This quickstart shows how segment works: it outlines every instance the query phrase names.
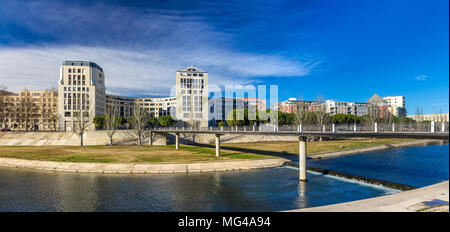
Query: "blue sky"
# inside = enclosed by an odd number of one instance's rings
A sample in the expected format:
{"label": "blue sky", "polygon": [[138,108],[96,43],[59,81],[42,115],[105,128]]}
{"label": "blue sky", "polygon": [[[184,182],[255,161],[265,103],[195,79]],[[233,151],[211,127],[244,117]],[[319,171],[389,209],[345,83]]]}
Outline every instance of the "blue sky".
{"label": "blue sky", "polygon": [[312,100],[319,94],[329,99],[366,102],[375,92],[382,96],[401,95],[406,97],[408,113],[413,114],[418,106],[426,113],[449,112],[449,4],[447,0],[420,1],[408,0],[383,1],[355,0],[273,1],[56,1],[29,1],[3,0],[0,12],[0,83],[15,91],[25,88],[42,89],[56,86],[59,73],[59,67],[64,60],[91,60],[103,67],[107,78],[107,92],[132,96],[165,96],[175,83],[175,71],[191,64],[208,71],[210,84],[224,85],[279,84],[279,100],[295,97]]}

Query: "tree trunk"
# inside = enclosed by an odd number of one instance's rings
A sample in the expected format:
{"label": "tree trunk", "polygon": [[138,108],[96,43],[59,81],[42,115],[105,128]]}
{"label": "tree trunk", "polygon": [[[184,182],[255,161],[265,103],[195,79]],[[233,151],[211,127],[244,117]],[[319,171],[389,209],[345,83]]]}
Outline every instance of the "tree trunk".
{"label": "tree trunk", "polygon": [[80,133],[80,146],[83,146],[83,133]]}
{"label": "tree trunk", "polygon": [[109,146],[112,146],[113,140],[111,135],[110,137],[110,142]]}

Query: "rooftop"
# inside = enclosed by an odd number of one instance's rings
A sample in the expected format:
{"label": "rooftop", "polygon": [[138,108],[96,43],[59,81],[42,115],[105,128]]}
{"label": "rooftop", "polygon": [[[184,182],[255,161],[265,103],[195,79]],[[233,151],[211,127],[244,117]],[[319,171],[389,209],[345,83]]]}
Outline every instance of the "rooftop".
{"label": "rooftop", "polygon": [[97,68],[103,72],[103,70],[100,66],[93,62],[87,61],[64,61],[63,65],[66,66],[88,66]]}

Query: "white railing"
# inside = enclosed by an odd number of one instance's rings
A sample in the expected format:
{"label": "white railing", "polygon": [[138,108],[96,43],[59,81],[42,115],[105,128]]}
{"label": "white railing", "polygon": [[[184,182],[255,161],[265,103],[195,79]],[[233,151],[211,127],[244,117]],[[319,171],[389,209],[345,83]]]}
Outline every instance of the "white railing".
{"label": "white railing", "polygon": [[174,126],[170,127],[157,127],[151,128],[151,130],[158,131],[179,131],[179,133],[193,131],[212,131],[235,132],[330,132],[334,133],[345,132],[372,132],[376,133],[389,132],[428,132],[432,133],[445,132],[449,132],[449,122],[431,122],[429,123],[384,123],[362,124],[326,124],[322,125],[312,124],[290,125],[271,125],[249,126],[231,126],[215,127],[211,126],[207,127],[178,127]]}

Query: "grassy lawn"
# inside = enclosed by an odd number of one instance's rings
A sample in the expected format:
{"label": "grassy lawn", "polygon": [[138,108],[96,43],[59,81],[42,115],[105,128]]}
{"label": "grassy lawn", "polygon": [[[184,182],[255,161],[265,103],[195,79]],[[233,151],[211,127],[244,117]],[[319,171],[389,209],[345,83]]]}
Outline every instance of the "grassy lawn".
{"label": "grassy lawn", "polygon": [[[33,160],[74,162],[113,163],[156,163],[160,162],[175,163],[203,162],[212,161],[220,161],[240,159],[254,159],[269,158],[280,155],[298,154],[298,142],[256,142],[250,143],[221,144],[221,156],[216,158],[214,145],[202,145],[198,146],[186,145],[180,145],[180,149],[176,150],[174,145],[162,146],[86,146],[82,147],[72,146],[0,146],[0,157],[19,158]],[[351,149],[405,141],[411,140],[409,139],[366,139],[362,140],[345,140],[323,141],[308,142],[307,146],[308,154],[313,154],[317,153]]]}

